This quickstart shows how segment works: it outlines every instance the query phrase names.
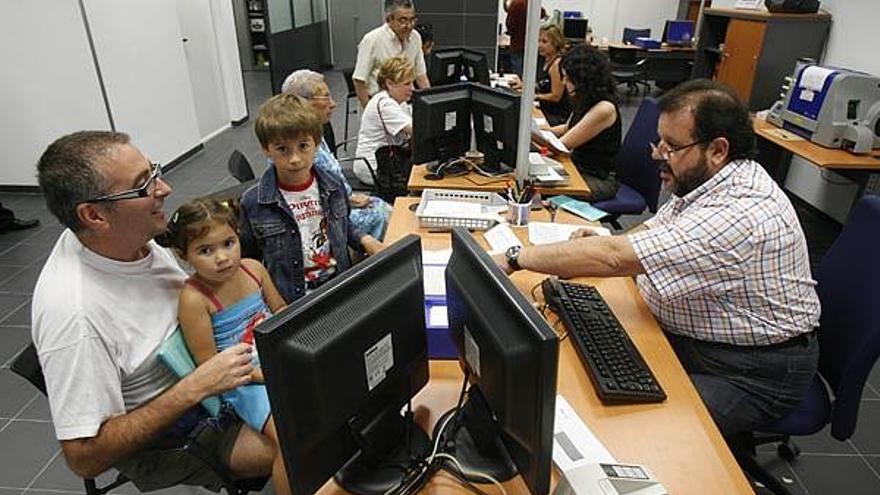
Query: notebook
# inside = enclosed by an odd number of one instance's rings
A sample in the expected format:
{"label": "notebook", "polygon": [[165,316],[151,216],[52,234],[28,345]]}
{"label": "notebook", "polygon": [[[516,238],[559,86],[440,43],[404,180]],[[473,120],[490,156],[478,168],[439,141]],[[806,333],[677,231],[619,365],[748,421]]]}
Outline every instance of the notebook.
{"label": "notebook", "polygon": [[[158,355],[160,361],[180,378],[184,377],[193,371],[196,366],[190,354],[179,326],[163,343],[159,350]],[[216,395],[202,399],[201,404],[212,417],[218,417],[221,406],[221,401]]]}
{"label": "notebook", "polygon": [[589,221],[597,221],[609,215],[607,212],[591,205],[590,203],[563,195],[558,195],[548,200],[559,208],[581,217]]}

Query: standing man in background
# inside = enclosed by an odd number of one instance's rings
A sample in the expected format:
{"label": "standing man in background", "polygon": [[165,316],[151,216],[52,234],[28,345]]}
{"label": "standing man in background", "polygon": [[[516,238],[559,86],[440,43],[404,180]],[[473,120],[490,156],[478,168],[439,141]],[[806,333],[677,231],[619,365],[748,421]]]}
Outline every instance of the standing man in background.
{"label": "standing man in background", "polygon": [[415,68],[415,84],[420,88],[430,88],[422,46],[422,40],[419,32],[414,30],[417,20],[415,8],[411,0],[385,0],[385,24],[365,34],[358,46],[357,62],[352,77],[361,108],[365,107],[371,96],[380,91],[376,77],[380,67],[386,59],[397,56],[403,56]]}
{"label": "standing man in background", "polygon": [[[509,51],[511,60],[511,70],[522,78],[523,72],[523,64],[524,46],[526,34],[526,27],[528,7],[528,0],[505,0],[504,7],[507,14],[505,25],[510,39]],[[542,19],[546,17],[546,12],[542,7],[541,14]]]}

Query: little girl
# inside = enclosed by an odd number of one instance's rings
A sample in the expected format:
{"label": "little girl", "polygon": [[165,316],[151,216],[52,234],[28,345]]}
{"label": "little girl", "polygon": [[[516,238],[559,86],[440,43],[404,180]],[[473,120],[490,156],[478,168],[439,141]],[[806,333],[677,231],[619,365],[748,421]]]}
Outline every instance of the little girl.
{"label": "little girl", "polygon": [[[191,265],[195,273],[187,280],[179,298],[179,322],[188,348],[197,364],[201,364],[218,352],[242,342],[254,345],[253,329],[262,321],[284,308],[285,303],[263,265],[258,261],[241,257],[235,212],[228,205],[212,199],[195,199],[181,206],[172,216],[165,236],[166,242],[179,257]],[[287,493],[287,480],[266,390],[255,346],[252,351],[253,372],[251,383],[223,393],[223,400],[231,404],[240,418],[255,431],[264,433],[274,442],[277,453],[272,475],[273,486],[283,482],[283,487],[274,486],[277,493]]]}

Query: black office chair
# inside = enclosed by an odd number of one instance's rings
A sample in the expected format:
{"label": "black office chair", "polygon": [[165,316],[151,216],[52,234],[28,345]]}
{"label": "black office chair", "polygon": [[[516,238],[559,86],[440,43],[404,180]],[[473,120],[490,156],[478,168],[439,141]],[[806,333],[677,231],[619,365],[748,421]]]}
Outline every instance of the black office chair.
{"label": "black office chair", "polygon": [[347,69],[343,69],[342,73],[348,90],[345,103],[345,121],[344,126],[343,147],[346,151],[347,149],[350,113],[357,113],[358,105],[355,105],[354,110],[350,109],[350,102],[352,98],[357,98],[357,94],[355,88],[353,80],[353,68],[349,68]]}
{"label": "black office chair", "polygon": [[[238,480],[234,480],[228,468],[214,454],[203,447],[195,440],[199,427],[197,427],[184,444],[167,447],[168,450],[180,450],[189,454],[200,461],[216,475],[229,495],[245,495],[250,492],[262,490],[269,477],[250,478]],[[35,346],[31,343],[15,358],[11,366],[12,371],[28,381],[44,395],[47,394],[45,382]],[[94,478],[83,478],[86,495],[104,495],[131,480],[120,472],[113,481],[103,486],[98,486]]]}
{"label": "black office chair", "polygon": [[228,170],[232,176],[236,178],[241,184],[255,179],[255,175],[249,162],[245,156],[238,150],[234,150],[230,156],[228,162]]}
{"label": "black office chair", "polygon": [[[339,148],[344,148],[350,142],[356,141],[356,139],[346,140],[342,142],[336,142],[334,129],[330,123],[325,123],[323,130],[323,137],[328,146],[339,164],[352,163],[358,161],[364,162],[373,176],[371,164],[363,157],[351,156],[339,157]],[[349,168],[342,167],[344,177],[347,180],[353,191],[374,193],[374,187],[361,181]]]}
{"label": "black office chair", "polygon": [[636,28],[631,28],[625,27],[623,31],[622,41],[626,44],[634,44],[636,39],[642,37],[651,37],[651,28],[644,29]]}
{"label": "black office chair", "polygon": [[624,48],[608,46],[608,55],[611,66],[612,76],[614,77],[616,84],[627,84],[629,93],[638,92],[638,85],[644,86],[644,94],[647,95],[650,89],[645,68],[646,59],[640,57],[639,50],[631,48]]}

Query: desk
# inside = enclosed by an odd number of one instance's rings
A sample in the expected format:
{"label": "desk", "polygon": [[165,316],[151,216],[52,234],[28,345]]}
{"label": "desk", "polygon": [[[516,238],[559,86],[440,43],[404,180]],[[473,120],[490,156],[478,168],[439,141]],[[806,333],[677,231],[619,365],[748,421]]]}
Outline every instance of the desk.
{"label": "desk", "polygon": [[[795,135],[759,118],[753,118],[754,133],[759,137],[758,145],[761,162],[780,185],[784,185],[792,155],[800,156],[820,168],[832,170],[843,175],[857,183],[859,187],[852,206],[861,198],[870,173],[880,172],[880,150],[873,150],[872,154],[858,155],[844,150],[827,148]],[[794,135],[795,139],[786,138]]]}
{"label": "desk", "polygon": [[[727,447],[697,393],[630,278],[580,280],[596,285],[628,332],[667,393],[668,399],[662,404],[605,406],[600,402],[570,340],[563,340],[560,346],[558,389],[618,461],[644,463],[672,494],[754,493]],[[457,361],[430,361],[430,382],[414,399],[416,414],[423,425],[433,425],[441,413],[455,406],[462,377]],[[451,242],[449,233],[430,233],[418,227],[418,220],[408,207],[418,202],[418,198],[396,198],[386,238],[390,243],[414,231],[421,236],[423,247],[430,249],[448,248]],[[471,493],[446,475],[437,475],[423,491],[432,494]],[[544,275],[523,271],[512,275],[512,281],[528,296],[529,289],[543,279]],[[526,494],[527,490],[519,477],[505,483],[509,494]],[[320,491],[323,495],[343,492],[331,482]],[[575,222],[574,217],[559,212],[558,221]],[[532,218],[546,221],[547,213],[535,211]],[[526,228],[514,228],[515,232],[525,240]],[[554,472],[552,486],[558,482],[558,473]]]}
{"label": "desk", "polygon": [[[638,50],[645,61],[645,71],[648,79],[654,81],[657,86],[664,89],[668,89],[683,81],[687,80],[691,77],[695,55],[695,49],[691,47],[666,46],[656,49],[644,49],[638,46],[614,43],[609,45],[616,48]],[[603,51],[607,51],[607,47],[599,47]]]}
{"label": "desk", "polygon": [[[472,172],[464,176],[448,177],[438,180],[429,180],[425,178],[427,171],[425,165],[413,165],[407,185],[408,190],[412,192],[420,192],[425,189],[454,189],[478,191],[501,192],[506,189],[507,181],[505,177],[488,177]],[[564,194],[576,196],[588,196],[589,188],[568,155],[557,155],[554,159],[562,163],[569,178],[568,183],[564,185],[539,187],[538,190],[543,194]],[[543,118],[543,113],[537,108],[533,108],[533,118]]]}

